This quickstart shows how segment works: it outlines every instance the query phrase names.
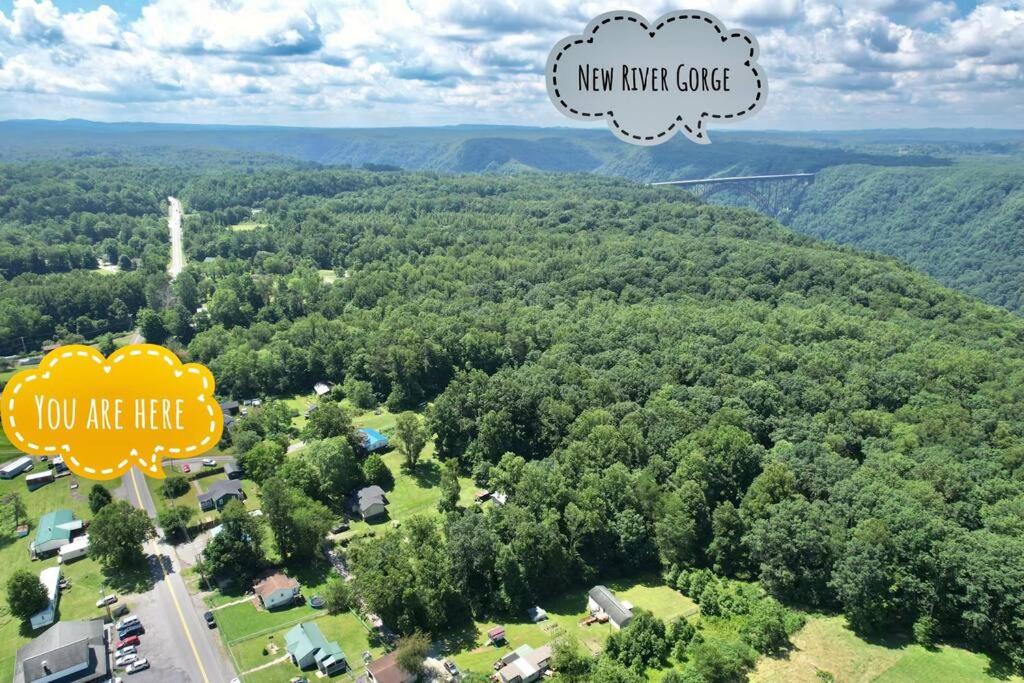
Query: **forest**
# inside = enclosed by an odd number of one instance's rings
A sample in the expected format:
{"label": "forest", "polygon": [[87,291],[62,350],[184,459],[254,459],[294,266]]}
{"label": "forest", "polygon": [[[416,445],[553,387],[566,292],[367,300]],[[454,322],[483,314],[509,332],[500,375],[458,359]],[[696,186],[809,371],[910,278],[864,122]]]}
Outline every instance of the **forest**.
{"label": "forest", "polygon": [[[373,609],[402,631],[436,631],[470,615],[513,613],[571,585],[629,573],[661,571],[688,588],[694,571],[709,570],[723,579],[754,580],[783,604],[814,610],[840,610],[858,632],[963,642],[1024,667],[1024,417],[1024,320],[956,293],[892,260],[800,237],[753,211],[703,205],[682,192],[581,175],[458,176],[341,170],[275,171],[194,181],[182,198],[203,210],[188,216],[185,229],[192,263],[173,288],[184,312],[204,305],[178,347],[187,358],[209,364],[226,396],[273,396],[305,389],[325,377],[351,396],[368,393],[394,411],[424,406],[439,456],[460,472],[508,494],[508,505],[491,512],[452,511],[440,526],[416,526],[364,543],[356,553],[357,589]],[[294,466],[292,485],[330,507],[338,501],[314,484],[316,473]],[[255,200],[263,227],[237,232],[228,226],[251,209],[236,199]],[[323,268],[338,273],[333,285],[323,281]]]}
{"label": "forest", "polygon": [[[482,511],[450,505],[438,521],[422,520],[362,542],[351,551],[358,597],[402,634],[444,632],[471,618],[516,614],[567,587],[653,572],[701,604],[702,613],[742,619],[741,635],[707,639],[650,621],[614,641],[576,680],[631,681],[669,648],[679,648],[691,680],[719,680],[702,668],[715,661],[739,676],[759,653],[777,651],[794,625],[793,609],[842,613],[865,638],[903,634],[922,643],[955,642],[989,653],[1014,670],[1024,666],[1024,320],[944,287],[895,260],[804,237],[750,210],[703,204],[684,192],[595,175],[530,173],[477,175],[303,167],[260,161],[151,169],[94,157],[70,163],[4,165],[0,232],[19,273],[0,277],[0,346],[18,349],[20,335],[32,340],[95,340],[112,349],[112,334],[139,327],[146,338],[211,367],[223,397],[269,399],[305,391],[324,378],[352,403],[423,412],[446,482],[459,475],[507,495],[507,505]],[[342,493],[370,476],[346,427],[309,434],[319,442],[280,469],[277,505],[297,515],[274,534],[285,540],[306,521],[341,511]],[[273,401],[257,420],[242,420],[234,439],[240,459],[277,461],[285,452],[274,440],[291,418]],[[187,269],[172,285],[168,278],[164,197],[172,193],[184,202]],[[111,274],[62,266],[44,250],[67,243],[59,235],[102,258],[115,248],[126,266]]]}

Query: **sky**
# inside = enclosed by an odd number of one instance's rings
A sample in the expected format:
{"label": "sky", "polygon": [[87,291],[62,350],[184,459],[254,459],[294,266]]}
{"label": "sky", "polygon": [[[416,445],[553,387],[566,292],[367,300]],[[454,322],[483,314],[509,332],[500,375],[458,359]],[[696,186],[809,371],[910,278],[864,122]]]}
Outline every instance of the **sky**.
{"label": "sky", "polygon": [[346,127],[471,124],[580,126],[557,112],[546,96],[543,69],[549,49],[563,36],[581,32],[588,20],[605,11],[630,9],[652,19],[676,9],[702,9],[713,13],[728,26],[745,28],[757,36],[770,85],[769,103],[745,126],[764,129],[851,129],[904,127],[1024,128],[1024,0],[973,2],[942,0],[687,0],[683,3],[549,0],[244,0],[117,0],[99,1],[0,0],[0,119],[29,118]]}

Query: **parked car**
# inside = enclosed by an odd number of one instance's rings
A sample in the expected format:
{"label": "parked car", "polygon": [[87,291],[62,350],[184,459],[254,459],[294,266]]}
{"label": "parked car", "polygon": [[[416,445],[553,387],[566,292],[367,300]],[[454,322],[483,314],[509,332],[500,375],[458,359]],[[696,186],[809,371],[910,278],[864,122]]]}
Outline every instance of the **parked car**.
{"label": "parked car", "polygon": [[191,469],[189,464],[185,462],[182,466],[182,471],[185,473],[190,473]]}
{"label": "parked car", "polygon": [[116,595],[106,595],[97,600],[96,605],[97,608],[101,608],[106,606],[112,604],[116,603],[118,599]]}
{"label": "parked car", "polygon": [[119,656],[115,660],[115,667],[121,668],[130,665],[138,659],[138,655],[135,653],[130,653]]}
{"label": "parked car", "polygon": [[202,461],[203,466],[208,467],[215,467],[217,463],[216,462],[216,461],[211,458],[204,458]]}
{"label": "parked car", "polygon": [[334,524],[334,525],[331,529],[331,533],[340,533],[346,531],[350,528],[348,521],[341,520]]}
{"label": "parked car", "polygon": [[140,645],[140,638],[136,635],[131,635],[120,639],[115,642],[115,650],[131,646],[136,646]]}
{"label": "parked car", "polygon": [[217,624],[214,615],[212,611],[206,611],[203,616],[209,628],[215,628]]}
{"label": "parked car", "polygon": [[459,670],[456,664],[451,659],[446,659],[443,663],[445,669],[453,676],[459,676]]}
{"label": "parked car", "polygon": [[126,671],[128,674],[132,674],[148,669],[150,665],[147,659],[141,658],[128,665]]}
{"label": "parked car", "polygon": [[116,650],[115,655],[115,659],[126,655],[133,654],[137,654],[138,651],[136,646],[128,646]]}
{"label": "parked car", "polygon": [[137,636],[144,633],[143,627],[140,622],[135,624],[129,625],[122,629],[118,629],[118,639],[123,640],[129,636]]}
{"label": "parked car", "polygon": [[138,616],[134,615],[129,615],[120,619],[116,624],[116,629],[120,630],[130,625],[136,624],[140,622]]}

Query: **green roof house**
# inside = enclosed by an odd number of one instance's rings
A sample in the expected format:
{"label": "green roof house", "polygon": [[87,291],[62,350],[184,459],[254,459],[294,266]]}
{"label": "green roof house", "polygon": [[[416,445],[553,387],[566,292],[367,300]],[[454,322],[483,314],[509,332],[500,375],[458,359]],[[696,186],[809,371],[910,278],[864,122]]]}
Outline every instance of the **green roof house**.
{"label": "green roof house", "polygon": [[301,669],[306,669],[315,666],[322,674],[329,675],[345,670],[348,666],[345,655],[338,643],[333,641],[328,642],[323,635],[315,622],[309,621],[298,624],[285,634],[286,648],[291,656],[293,663]]}
{"label": "green roof house", "polygon": [[37,557],[45,556],[55,552],[65,545],[71,542],[72,533],[82,529],[82,521],[74,519],[73,513],[67,509],[57,509],[43,515],[40,519],[34,541],[30,545],[30,552]]}

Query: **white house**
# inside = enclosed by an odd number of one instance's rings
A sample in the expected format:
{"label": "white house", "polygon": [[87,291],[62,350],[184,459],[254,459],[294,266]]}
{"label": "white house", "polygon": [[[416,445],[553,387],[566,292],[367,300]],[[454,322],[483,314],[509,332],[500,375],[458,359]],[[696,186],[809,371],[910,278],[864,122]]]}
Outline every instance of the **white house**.
{"label": "white house", "polygon": [[595,616],[605,616],[615,629],[620,629],[628,625],[632,618],[632,606],[622,602],[606,587],[601,584],[592,588],[588,594],[588,610]]}
{"label": "white house", "polygon": [[33,629],[39,629],[51,625],[55,619],[57,606],[59,601],[60,591],[59,584],[61,576],[61,571],[59,567],[49,567],[42,570],[40,574],[40,581],[45,586],[48,596],[49,601],[47,607],[40,611],[30,617],[30,622]]}
{"label": "white house", "polygon": [[277,608],[291,606],[299,596],[301,591],[300,585],[295,579],[291,578],[280,572],[276,572],[265,575],[254,583],[254,591],[265,609],[270,610]]}

